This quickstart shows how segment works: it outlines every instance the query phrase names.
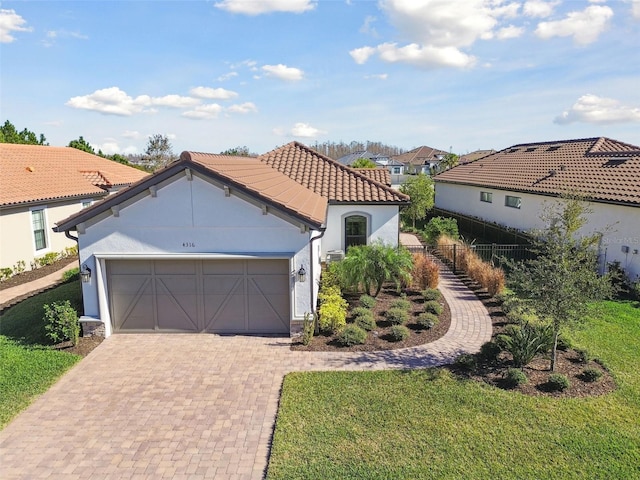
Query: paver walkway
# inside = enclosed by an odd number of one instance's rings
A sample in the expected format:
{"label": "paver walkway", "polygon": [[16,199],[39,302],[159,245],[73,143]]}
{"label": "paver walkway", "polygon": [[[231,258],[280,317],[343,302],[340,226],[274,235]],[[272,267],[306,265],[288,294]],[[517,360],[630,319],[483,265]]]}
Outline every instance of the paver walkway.
{"label": "paver walkway", "polygon": [[63,273],[78,266],[77,259],[62,268],[46,276],[28,283],[5,289],[0,291],[0,306],[10,305],[12,300],[31,293],[36,293],[61,282]]}
{"label": "paver walkway", "polygon": [[307,352],[291,351],[289,338],[179,334],[114,335],[110,337],[0,432],[0,479],[156,479],[161,478],[184,479],[218,478],[223,479],[261,479],[265,472],[283,377],[291,371],[354,370],[423,368],[447,364],[461,352],[475,352],[491,335],[491,320],[484,306],[452,273],[442,271],[440,288],[451,309],[452,321],[450,331],[439,340],[423,346],[383,352],[359,353]]}

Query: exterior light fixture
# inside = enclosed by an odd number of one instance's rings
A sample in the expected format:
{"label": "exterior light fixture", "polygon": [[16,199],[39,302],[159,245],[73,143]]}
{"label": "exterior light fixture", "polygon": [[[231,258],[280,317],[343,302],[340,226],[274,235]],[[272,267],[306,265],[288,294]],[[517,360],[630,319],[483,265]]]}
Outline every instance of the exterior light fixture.
{"label": "exterior light fixture", "polygon": [[306,271],[302,265],[297,272],[296,274],[296,278],[297,282],[304,283],[306,280]]}
{"label": "exterior light fixture", "polygon": [[82,269],[80,272],[80,276],[82,283],[89,283],[91,278],[91,269],[85,264],[82,265]]}

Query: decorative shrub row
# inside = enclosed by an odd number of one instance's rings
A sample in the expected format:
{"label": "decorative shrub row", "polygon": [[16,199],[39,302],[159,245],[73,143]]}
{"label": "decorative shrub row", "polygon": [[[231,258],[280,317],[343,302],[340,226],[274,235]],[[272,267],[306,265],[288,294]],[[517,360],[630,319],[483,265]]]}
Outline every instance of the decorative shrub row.
{"label": "decorative shrub row", "polygon": [[[78,251],[77,246],[67,247],[62,252],[50,252],[38,258],[31,262],[30,266],[32,270],[52,264],[59,260],[77,255]],[[26,262],[22,260],[18,260],[12,267],[5,267],[0,269],[0,281],[4,281],[14,276],[24,272],[26,269]]]}

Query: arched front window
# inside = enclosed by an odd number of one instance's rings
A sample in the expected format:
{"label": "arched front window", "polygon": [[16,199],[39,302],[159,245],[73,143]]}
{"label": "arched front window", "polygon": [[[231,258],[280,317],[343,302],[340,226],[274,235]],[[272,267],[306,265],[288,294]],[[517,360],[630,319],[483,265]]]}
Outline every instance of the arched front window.
{"label": "arched front window", "polygon": [[367,245],[367,217],[360,215],[351,215],[344,218],[345,224],[345,251],[351,246],[358,245]]}

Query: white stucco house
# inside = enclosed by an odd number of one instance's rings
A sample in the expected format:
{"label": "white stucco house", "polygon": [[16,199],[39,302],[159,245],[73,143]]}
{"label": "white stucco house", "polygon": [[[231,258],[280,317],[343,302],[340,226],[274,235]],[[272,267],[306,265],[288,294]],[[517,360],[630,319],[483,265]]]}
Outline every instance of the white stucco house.
{"label": "white stucco house", "polygon": [[202,332],[244,334],[288,334],[299,331],[305,314],[315,311],[321,263],[330,252],[377,241],[398,245],[399,208],[409,202],[408,197],[297,142],[293,142],[257,158],[183,152],[179,160],[123,191],[58,223],[54,230],[77,236],[81,262],[91,276],[83,284],[85,320],[102,325],[105,334],[135,332]]}
{"label": "white stucco house", "polygon": [[20,265],[28,271],[36,260],[47,254],[64,252],[66,248],[75,247],[77,243],[62,233],[55,233],[50,229],[55,223],[123,188],[145,177],[147,173],[113,161],[72,148],[1,143],[0,148],[0,268],[19,270]]}
{"label": "white stucco house", "polygon": [[435,177],[435,205],[438,209],[466,215],[524,231],[539,229],[545,227],[540,217],[547,203],[557,201],[562,194],[577,193],[588,201],[590,212],[584,234],[600,232],[602,236],[599,253],[603,269],[610,262],[619,262],[632,281],[640,277],[640,147],[603,137],[515,145],[472,162],[457,166]]}

